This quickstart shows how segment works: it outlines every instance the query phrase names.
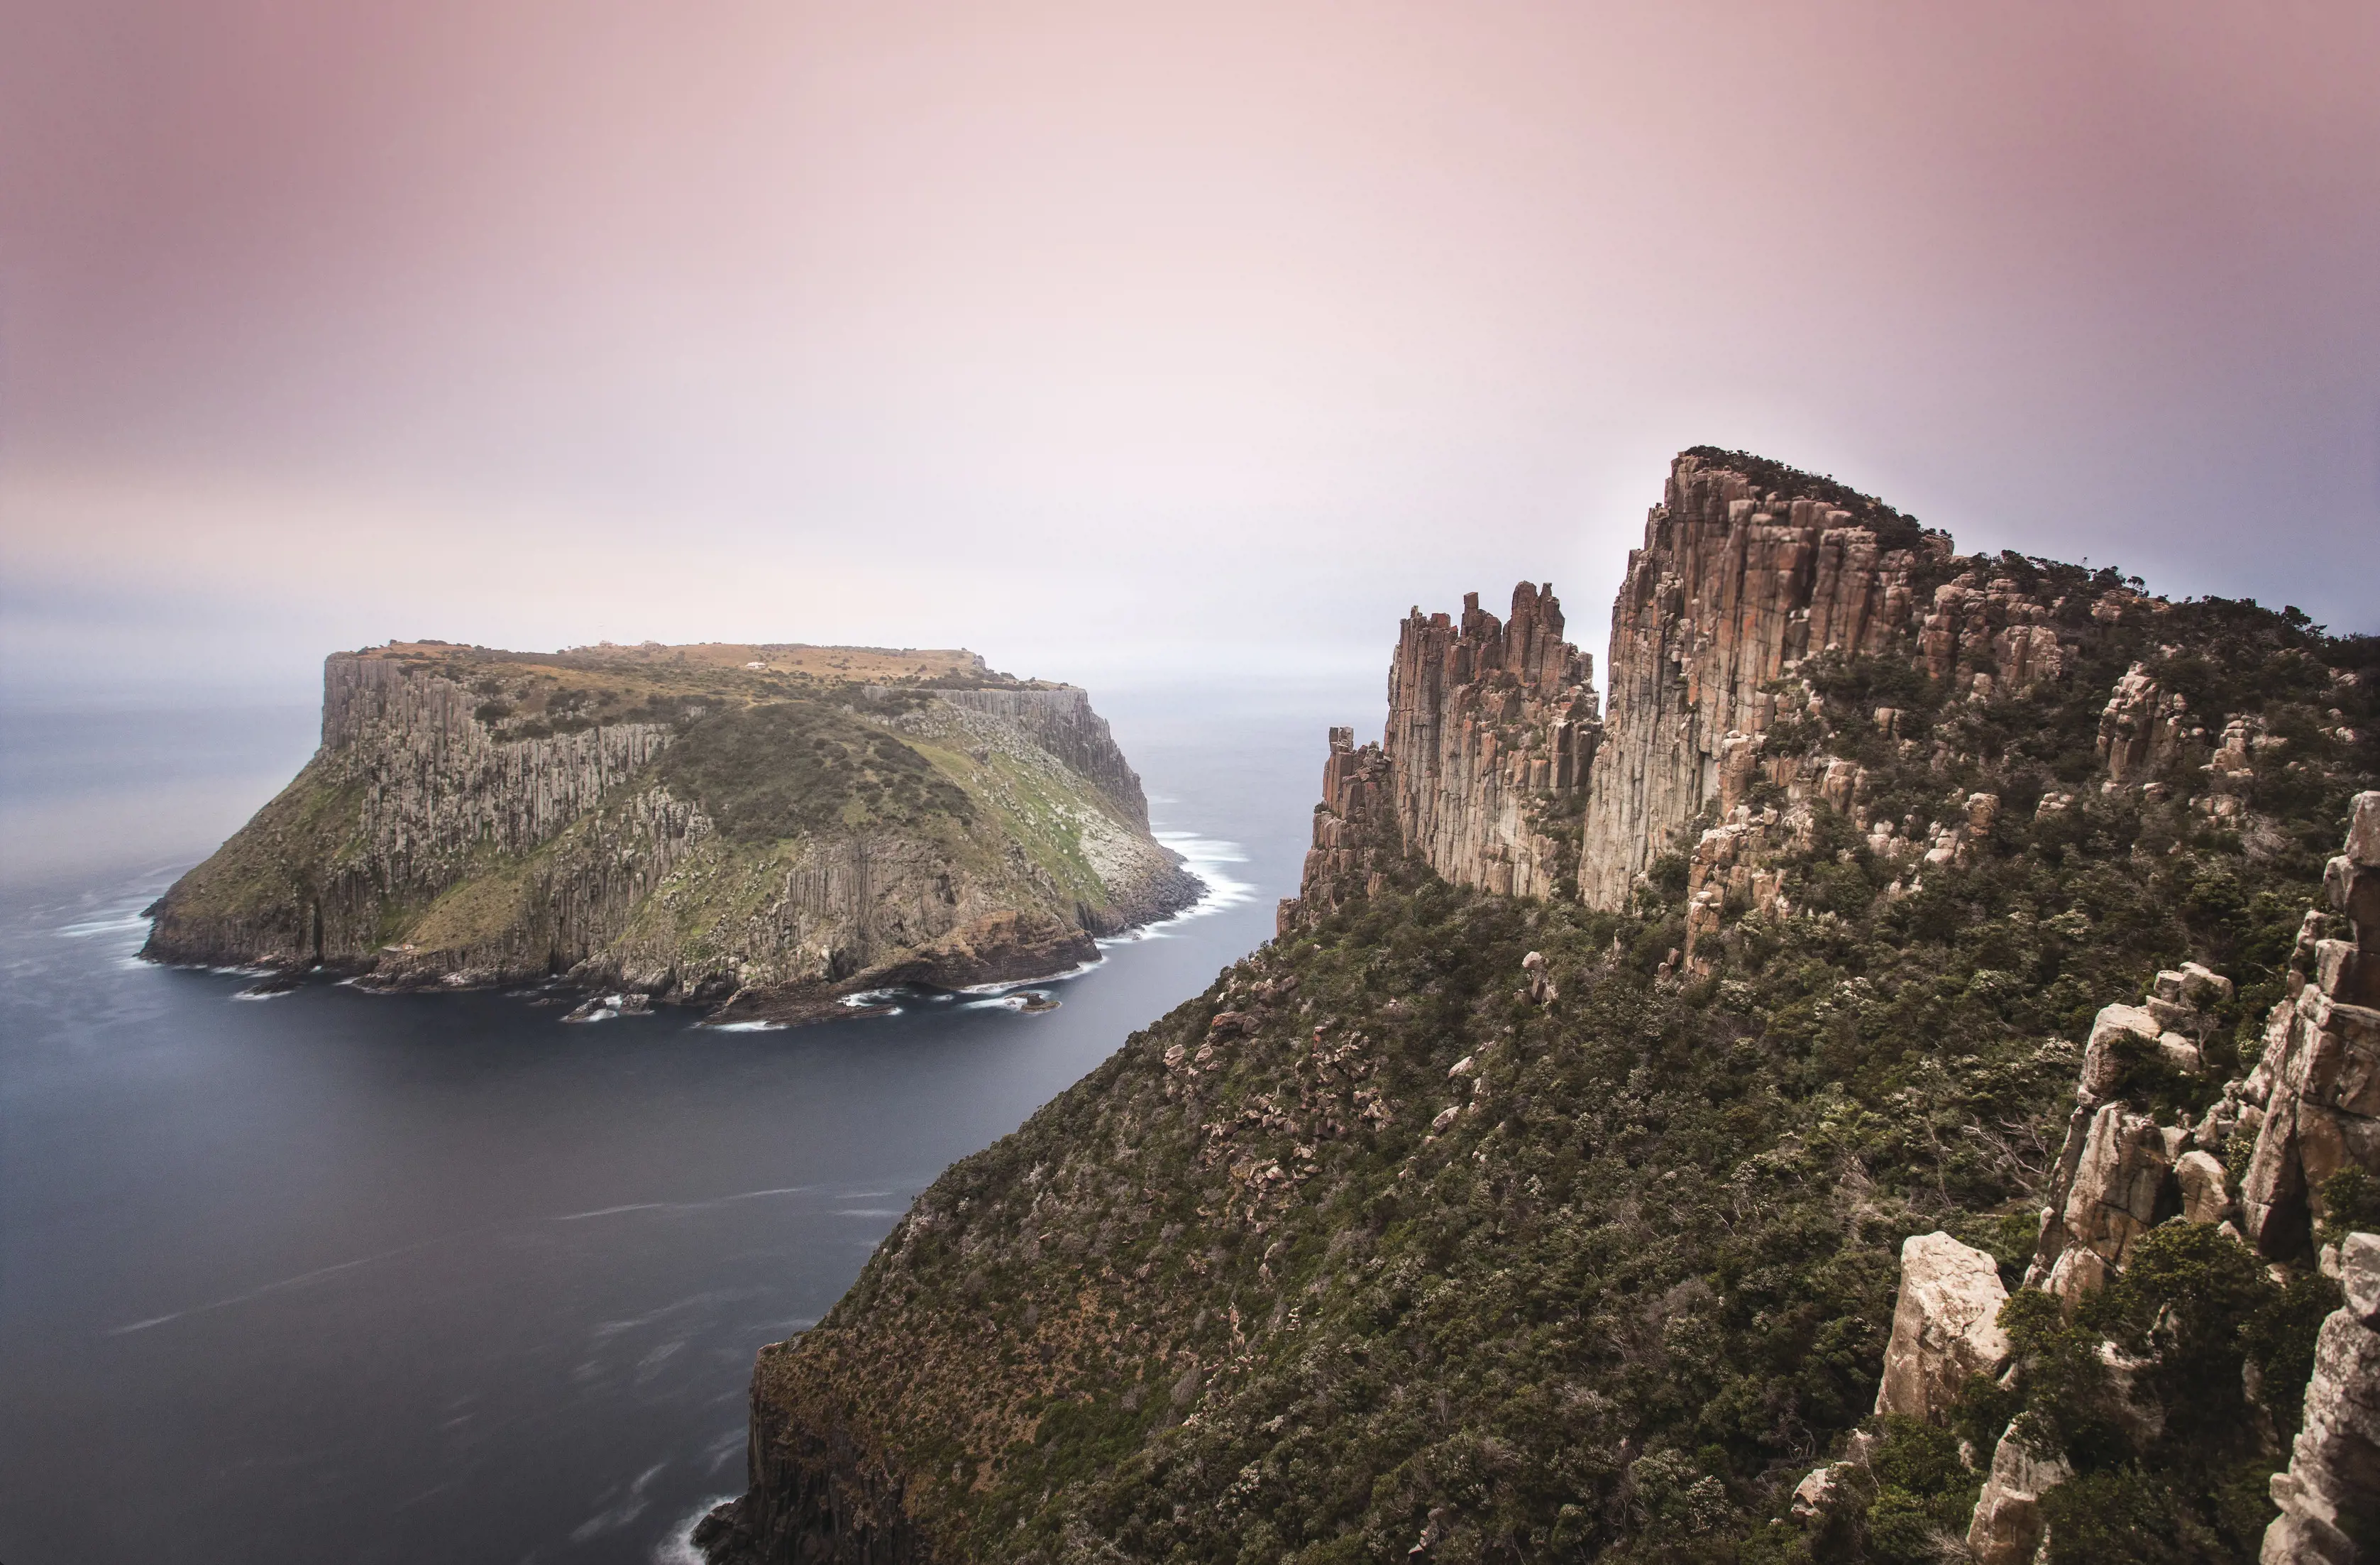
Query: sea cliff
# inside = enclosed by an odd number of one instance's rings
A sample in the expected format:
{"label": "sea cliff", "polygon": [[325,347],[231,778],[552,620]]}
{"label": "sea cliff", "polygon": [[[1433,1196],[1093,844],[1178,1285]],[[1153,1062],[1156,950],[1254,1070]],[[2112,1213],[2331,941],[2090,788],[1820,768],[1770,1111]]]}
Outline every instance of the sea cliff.
{"label": "sea cliff", "polygon": [[1785,1560],[2351,1559],[2369,1547],[2373,1230],[2380,1221],[2366,945],[2380,781],[2380,649],[2247,601],[2162,600],[2116,571],[1975,553],[1847,486],[1742,453],[1682,454],[1620,589],[1601,714],[1549,591],[1524,583],[1511,614],[1413,615],[1399,636],[1381,742],[1331,730],[1303,881],[1271,941],[1143,1032],[1017,1131],[931,1185],[818,1328],[760,1351],[752,1383],[749,1488],[698,1532],[715,1560]]}
{"label": "sea cliff", "polygon": [[[1140,783],[1082,690],[991,677],[971,656],[793,648],[598,649],[544,657],[418,642],[332,656],[325,662],[322,748],[291,785],[158,902],[145,955],[160,961],[339,971],[378,987],[463,987],[563,978],[582,987],[715,1007],[735,1017],[795,1016],[856,986],[903,981],[952,985],[1045,976],[1094,956],[1093,938],[1175,912],[1196,897],[1196,882],[1150,837]],[[804,666],[836,652],[825,678]]]}

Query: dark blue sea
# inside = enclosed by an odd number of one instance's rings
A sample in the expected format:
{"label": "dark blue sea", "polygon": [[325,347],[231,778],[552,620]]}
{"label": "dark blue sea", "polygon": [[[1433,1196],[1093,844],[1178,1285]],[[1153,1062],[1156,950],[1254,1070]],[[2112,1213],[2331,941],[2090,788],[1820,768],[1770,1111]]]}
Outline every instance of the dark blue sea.
{"label": "dark blue sea", "polygon": [[0,1558],[9,1565],[408,1561],[638,1561],[680,1559],[689,1520],[743,1482],[746,1379],[757,1348],[801,1330],[828,1310],[917,1193],[953,1159],[990,1144],[1271,932],[1274,900],[1293,891],[1330,722],[1377,722],[1378,698],[1366,692],[1093,694],[1148,785],[1158,828],[1210,883],[1196,913],[1108,948],[1098,968],[1046,988],[1062,1008],[1029,1015],[984,996],[911,1000],[897,1015],[775,1032],[698,1031],[675,1011],[581,1026],[507,995],[379,997],[324,982],[260,1001],[245,977],[139,964],[145,904],[291,776],[314,746],[311,709],[0,710]]}

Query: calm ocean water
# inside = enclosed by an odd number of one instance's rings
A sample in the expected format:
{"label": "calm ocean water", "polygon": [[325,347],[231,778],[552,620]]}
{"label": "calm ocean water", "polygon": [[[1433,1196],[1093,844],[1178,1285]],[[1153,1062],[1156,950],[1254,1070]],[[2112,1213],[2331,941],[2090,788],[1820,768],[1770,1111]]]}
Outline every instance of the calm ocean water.
{"label": "calm ocean water", "polygon": [[1330,722],[1376,719],[1377,695],[1228,703],[1214,696],[1099,699],[1151,793],[1156,821],[1216,889],[1202,912],[1111,948],[1099,968],[1050,988],[1062,1008],[1035,1016],[969,998],[913,1002],[900,1015],[775,1033],[707,1033],[674,1013],[575,1027],[503,995],[373,997],[326,983],[246,1001],[240,977],[141,965],[140,908],[296,770],[314,743],[310,710],[0,713],[0,1560],[45,1563],[668,1560],[688,1518],[742,1484],[746,1377],[758,1346],[805,1328],[830,1306],[917,1193],[955,1158],[989,1144],[1269,933],[1274,899],[1293,890]]}

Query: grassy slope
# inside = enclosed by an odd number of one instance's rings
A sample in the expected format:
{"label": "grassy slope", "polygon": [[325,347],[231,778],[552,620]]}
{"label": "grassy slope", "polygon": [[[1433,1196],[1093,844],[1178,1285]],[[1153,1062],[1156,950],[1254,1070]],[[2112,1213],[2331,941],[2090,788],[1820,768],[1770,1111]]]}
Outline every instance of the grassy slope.
{"label": "grassy slope", "polygon": [[[2184,957],[2206,960],[2241,986],[2208,1078],[2135,1080],[2141,1100],[2193,1106],[2245,1063],[2351,792],[2380,776],[2371,687],[2336,684],[2329,663],[2369,663],[2371,643],[2326,643],[2300,620],[2215,602],[2097,633],[2081,669],[2035,698],[1949,708],[1896,667],[1852,664],[1823,671],[1828,718],[1779,737],[1871,763],[1884,808],[1947,819],[1951,788],[1997,787],[2005,807],[1973,867],[1927,870],[1918,895],[1883,894],[1907,867],[1876,860],[1847,820],[1822,819],[1817,850],[1789,879],[1800,916],[1731,922],[1718,972],[1685,988],[1653,976],[1682,933],[1682,864],[1665,861],[1642,908],[1624,917],[1465,894],[1421,875],[1243,964],[1142,1035],[1014,1134],[940,1180],[820,1328],[763,1356],[756,1386],[764,1404],[813,1428],[840,1427],[910,1485],[910,1502],[950,1558],[1307,1561],[1427,1559],[1922,1559],[1932,1527],[1960,1522],[1975,1483],[1936,1433],[1893,1430],[1878,1469],[1892,1479],[1814,1536],[1772,1522],[1791,1484],[1864,1417],[1874,1395],[1901,1238],[1944,1226],[2020,1270],[2091,1014]],[[2309,1307],[2235,1277],[2214,1340],[2156,1360],[2148,1389],[2237,1385],[2243,1357],[2261,1353],[2267,1401],[2194,1446],[2121,1439],[2077,1449],[2085,1513],[2129,1517],[2114,1539],[2070,1523],[2061,1535],[2099,1559],[2232,1559],[2269,1514],[2258,1486],[2285,1438]],[[2180,807],[2098,794],[2091,738],[2110,682],[2137,655],[2173,677],[2204,717],[2260,710],[2289,745],[2258,758],[2258,832],[2211,832]],[[1245,1010],[1256,981],[1298,978],[1253,1038],[1223,1042],[1192,1099],[1162,1057],[1175,1044],[1195,1058],[1219,1009]],[[2098,1328],[2031,1337],[2029,1383],[2046,1408]],[[1542,1010],[1515,995],[1526,950],[1545,952],[1562,998]],[[1886,693],[1906,708],[1913,754],[1882,741],[1865,714]],[[1475,1057],[1479,1104],[1430,1140],[1431,1119],[1471,1096],[1448,1070]],[[1366,1124],[1359,1092],[1384,1092],[1394,1118]],[[2112,1319],[2101,1325],[2152,1358],[2167,1350]],[[2068,810],[2034,815],[2048,789],[2078,794]]]}
{"label": "grassy slope", "polygon": [[1065,913],[1077,902],[1104,909],[1111,896],[1083,853],[1074,816],[1111,809],[1091,784],[995,753],[983,762],[951,746],[899,735],[819,703],[796,700],[735,709],[698,720],[651,768],[605,806],[524,855],[488,855],[419,912],[393,922],[388,937],[430,951],[484,950],[537,923],[539,891],[593,864],[608,844],[628,836],[629,800],[652,784],[700,804],[724,829],[696,849],[652,895],[641,900],[619,936],[624,944],[674,948],[696,964],[735,945],[783,887],[786,874],[820,843],[851,836],[897,835],[924,843],[936,860],[1028,905],[1043,894],[1016,877],[1006,861],[1012,843],[1059,886]]}
{"label": "grassy slope", "polygon": [[239,831],[177,883],[184,907],[201,911],[213,922],[246,931],[252,940],[283,941],[291,952],[311,949],[305,912],[312,898],[356,856],[361,796],[357,784],[342,780],[319,754]]}

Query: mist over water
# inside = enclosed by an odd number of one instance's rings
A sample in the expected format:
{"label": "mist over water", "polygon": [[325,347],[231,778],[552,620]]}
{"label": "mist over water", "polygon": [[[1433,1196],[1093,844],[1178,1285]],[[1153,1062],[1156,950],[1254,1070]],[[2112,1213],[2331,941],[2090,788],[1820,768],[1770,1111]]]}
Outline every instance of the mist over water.
{"label": "mist over water", "polygon": [[1273,900],[1293,891],[1330,722],[1367,718],[1378,698],[1305,691],[1272,699],[1094,695],[1147,784],[1160,834],[1208,880],[1211,894],[1190,916],[1105,944],[1090,972],[1031,986],[1062,1007],[1026,1014],[989,996],[905,999],[900,1014],[771,1032],[701,1030],[674,1010],[579,1026],[504,994],[374,996],[323,981],[259,1002],[239,1002],[247,977],[140,964],[141,906],[294,770],[312,746],[310,713],[135,715],[5,714],[0,905],[0,1558],[12,1561],[638,1561],[678,1558],[689,1519],[742,1484],[746,1383],[754,1352],[823,1316],[918,1191],[953,1160],[994,1140],[1270,933]]}

